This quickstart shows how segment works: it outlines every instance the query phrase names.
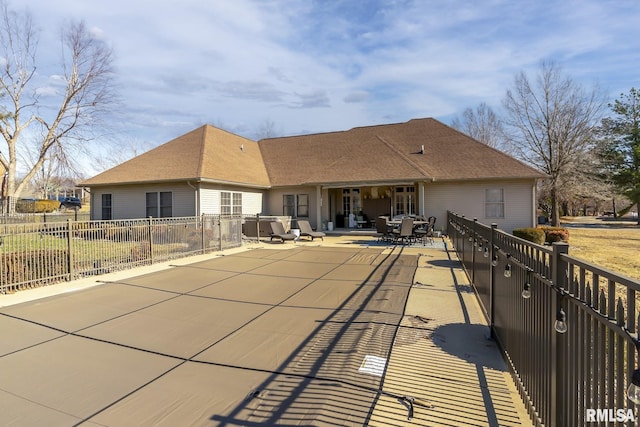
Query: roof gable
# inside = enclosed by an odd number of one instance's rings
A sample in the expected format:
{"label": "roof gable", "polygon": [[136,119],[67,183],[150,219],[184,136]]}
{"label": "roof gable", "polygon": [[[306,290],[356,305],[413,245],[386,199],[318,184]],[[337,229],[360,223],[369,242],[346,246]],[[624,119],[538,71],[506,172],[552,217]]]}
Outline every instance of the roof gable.
{"label": "roof gable", "polygon": [[125,162],[83,182],[82,185],[90,186],[116,184],[126,184],[191,180],[224,182],[256,186],[268,186],[269,182],[260,151],[256,142],[209,125],[205,125]]}

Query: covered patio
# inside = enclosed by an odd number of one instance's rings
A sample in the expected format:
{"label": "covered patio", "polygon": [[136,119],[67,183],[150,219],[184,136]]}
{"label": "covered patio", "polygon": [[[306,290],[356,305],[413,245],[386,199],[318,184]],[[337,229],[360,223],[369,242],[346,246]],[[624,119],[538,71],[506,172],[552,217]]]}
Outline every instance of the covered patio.
{"label": "covered patio", "polygon": [[323,241],[299,241],[294,243],[246,242],[242,248],[202,256],[4,296],[0,300],[0,324],[5,338],[0,345],[3,420],[18,425],[267,425],[334,425],[513,426],[530,424],[522,403],[495,343],[487,339],[488,330],[465,274],[444,240],[431,247],[380,246],[371,235],[345,233],[327,236]]}

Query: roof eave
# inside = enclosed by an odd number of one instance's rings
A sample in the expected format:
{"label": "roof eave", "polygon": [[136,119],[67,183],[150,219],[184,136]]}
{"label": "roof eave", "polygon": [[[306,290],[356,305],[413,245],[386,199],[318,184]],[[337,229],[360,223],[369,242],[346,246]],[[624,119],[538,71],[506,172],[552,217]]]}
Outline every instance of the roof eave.
{"label": "roof eave", "polygon": [[178,179],[155,180],[133,181],[114,182],[104,183],[86,183],[84,182],[79,184],[80,186],[91,187],[106,187],[128,185],[146,185],[157,184],[180,183],[201,183],[222,185],[239,186],[260,189],[268,189],[272,187],[267,184],[262,184],[248,183],[233,181],[204,178],[182,178]]}

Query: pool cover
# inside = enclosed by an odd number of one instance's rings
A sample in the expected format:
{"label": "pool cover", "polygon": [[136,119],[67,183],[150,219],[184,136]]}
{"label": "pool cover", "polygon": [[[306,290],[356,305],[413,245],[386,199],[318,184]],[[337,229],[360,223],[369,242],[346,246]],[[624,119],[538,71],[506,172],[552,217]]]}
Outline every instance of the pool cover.
{"label": "pool cover", "polygon": [[417,255],[402,254],[402,249],[305,247],[285,250],[257,249],[216,258],[40,300],[0,309],[0,417],[3,425],[91,426],[192,425],[247,426],[278,425],[365,425],[383,386],[385,364],[402,317],[417,265]]}

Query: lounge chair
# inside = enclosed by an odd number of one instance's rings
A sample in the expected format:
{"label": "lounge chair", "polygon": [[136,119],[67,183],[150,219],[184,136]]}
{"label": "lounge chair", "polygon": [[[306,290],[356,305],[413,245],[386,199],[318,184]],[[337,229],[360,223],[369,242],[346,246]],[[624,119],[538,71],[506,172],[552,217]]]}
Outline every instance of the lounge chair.
{"label": "lounge chair", "polygon": [[270,225],[272,233],[271,234],[271,242],[274,238],[278,238],[282,240],[282,244],[286,240],[291,240],[295,241],[297,236],[292,233],[285,233],[284,227],[282,223],[276,221],[272,221]]}
{"label": "lounge chair", "polygon": [[322,241],[325,235],[326,236],[325,232],[314,231],[307,220],[297,220],[298,227],[300,230],[300,236],[304,236],[311,237],[312,242],[316,237],[320,237]]}

